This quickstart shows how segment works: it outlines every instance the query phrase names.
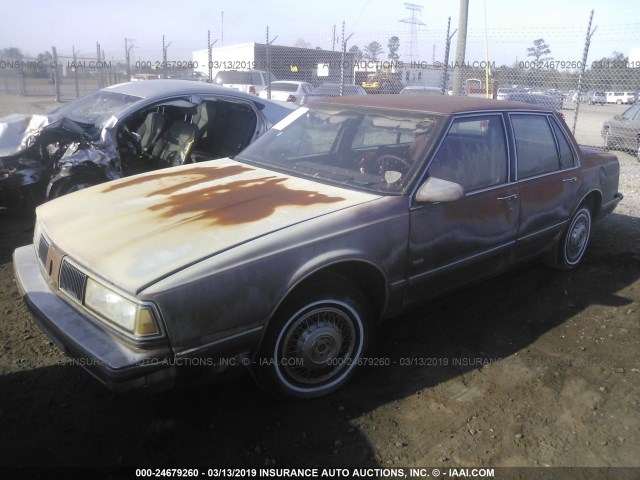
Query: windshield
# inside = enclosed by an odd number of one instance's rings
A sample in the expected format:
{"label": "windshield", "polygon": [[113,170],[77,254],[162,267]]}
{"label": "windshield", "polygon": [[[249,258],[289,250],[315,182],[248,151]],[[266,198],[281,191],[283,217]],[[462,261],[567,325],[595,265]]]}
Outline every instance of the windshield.
{"label": "windshield", "polygon": [[140,100],[140,97],[133,96],[104,90],[101,90],[85,96],[77,100],[63,106],[51,112],[51,115],[56,118],[68,117],[74,120],[95,125],[102,128],[107,120],[113,116],[116,116],[128,106]]}
{"label": "windshield", "polygon": [[340,105],[314,105],[309,108],[300,108],[276,125],[235,158],[241,161],[246,161],[294,175],[384,194],[403,194],[431,149],[445,121],[445,116],[436,114],[356,107]]}

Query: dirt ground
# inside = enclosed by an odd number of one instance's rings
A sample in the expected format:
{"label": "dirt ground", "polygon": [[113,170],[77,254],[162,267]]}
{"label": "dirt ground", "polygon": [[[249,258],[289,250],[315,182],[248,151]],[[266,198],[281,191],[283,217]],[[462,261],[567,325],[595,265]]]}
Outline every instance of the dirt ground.
{"label": "dirt ground", "polygon": [[[640,467],[640,175],[640,164],[630,155],[620,154],[623,173],[620,189],[626,196],[616,212],[595,226],[584,262],[574,272],[556,273],[535,262],[436,301],[379,327],[372,356],[384,365],[365,367],[349,386],[328,397],[312,401],[284,402],[269,399],[247,377],[227,383],[158,393],[111,394],[57,349],[35,326],[14,284],[11,256],[14,248],[31,242],[33,220],[0,209],[0,466],[201,467],[382,467]],[[45,101],[0,97],[0,112],[49,110]],[[640,469],[606,471],[600,478],[640,478]],[[576,473],[563,473],[561,478],[580,478]]]}

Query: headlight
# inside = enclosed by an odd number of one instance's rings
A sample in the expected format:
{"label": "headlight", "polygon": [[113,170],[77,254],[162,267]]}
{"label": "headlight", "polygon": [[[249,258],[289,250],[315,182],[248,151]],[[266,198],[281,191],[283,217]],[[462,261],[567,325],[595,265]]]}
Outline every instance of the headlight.
{"label": "headlight", "polygon": [[86,307],[103,318],[130,333],[139,336],[158,335],[160,331],[151,307],[147,305],[137,303],[110,289],[89,277],[87,280],[84,303]]}

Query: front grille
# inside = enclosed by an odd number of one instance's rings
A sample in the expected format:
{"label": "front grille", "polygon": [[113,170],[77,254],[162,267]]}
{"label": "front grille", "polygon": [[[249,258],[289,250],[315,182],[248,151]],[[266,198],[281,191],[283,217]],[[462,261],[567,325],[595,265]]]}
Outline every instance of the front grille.
{"label": "front grille", "polygon": [[59,284],[59,288],[64,291],[77,300],[82,303],[84,296],[87,278],[87,275],[80,271],[65,260],[63,260],[60,270]]}
{"label": "front grille", "polygon": [[48,253],[49,245],[43,234],[42,236],[41,234],[40,239],[38,245],[38,256],[42,265],[45,266]]}

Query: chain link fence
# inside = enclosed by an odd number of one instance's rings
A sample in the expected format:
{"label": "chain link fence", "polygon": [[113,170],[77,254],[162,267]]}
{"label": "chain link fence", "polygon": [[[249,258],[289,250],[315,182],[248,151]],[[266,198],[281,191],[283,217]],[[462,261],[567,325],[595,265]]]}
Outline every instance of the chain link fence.
{"label": "chain link fence", "polygon": [[123,64],[119,62],[87,57],[82,57],[71,55],[52,55],[35,58],[23,57],[18,59],[12,58],[0,58],[0,93],[8,95],[35,96],[51,96],[62,102],[74,99],[101,88],[123,82],[128,81]]}
{"label": "chain link fence", "polygon": [[129,62],[130,47],[124,41],[124,48],[109,59],[97,44],[96,55],[56,54],[34,58],[0,58],[0,92],[9,95],[54,96],[57,101],[68,101],[94,90],[133,79],[179,78],[215,82],[218,72],[228,70],[259,70],[263,78],[254,91],[266,90],[266,97],[280,98],[271,88],[271,81],[286,80],[308,83],[310,88],[328,83],[336,85],[338,95],[358,93],[362,86],[367,93],[399,93],[408,86],[413,93],[469,95],[545,104],[562,112],[581,144],[638,150],[638,132],[618,128],[616,121],[638,99],[640,88],[640,23],[613,25],[596,25],[591,16],[582,23],[553,28],[518,27],[511,30],[468,30],[466,37],[466,53],[463,60],[456,59],[457,30],[450,23],[420,28],[410,23],[406,31],[372,32],[351,31],[344,23],[334,28],[331,34],[309,34],[302,38],[288,37],[284,32],[270,32],[267,26],[263,40],[246,43],[246,39],[227,39],[226,45],[212,48],[210,32],[203,36],[203,45],[194,45],[192,62],[171,62],[164,42],[158,56],[161,60]]}

